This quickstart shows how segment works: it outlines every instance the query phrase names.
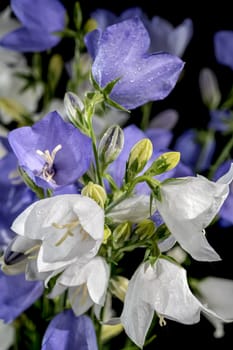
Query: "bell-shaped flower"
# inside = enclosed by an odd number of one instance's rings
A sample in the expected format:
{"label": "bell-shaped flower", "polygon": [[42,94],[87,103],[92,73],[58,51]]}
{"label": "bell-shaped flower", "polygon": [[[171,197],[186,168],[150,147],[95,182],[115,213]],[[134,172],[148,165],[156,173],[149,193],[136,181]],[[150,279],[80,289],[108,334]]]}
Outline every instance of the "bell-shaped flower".
{"label": "bell-shaped flower", "polygon": [[0,319],[4,320],[4,322],[9,323],[11,322],[32,305],[36,300],[40,298],[44,291],[43,282],[39,281],[26,281],[24,273],[15,276],[11,276],[7,275],[0,271],[0,283],[1,287],[0,300]]}
{"label": "bell-shaped flower", "polygon": [[42,341],[42,346],[41,350],[53,350],[57,349],[62,350],[98,350],[96,335],[93,323],[89,317],[85,315],[79,316],[80,317],[75,316],[72,310],[68,309],[56,315],[49,324]]}
{"label": "bell-shaped flower", "polygon": [[28,175],[39,187],[48,188],[55,188],[73,183],[87,171],[90,165],[92,154],[91,139],[82,133],[70,123],[64,121],[56,111],[49,113],[41,120],[37,122],[31,127],[27,126],[15,129],[10,132],[8,138],[11,146],[18,159],[19,165],[26,171]]}
{"label": "bell-shaped flower", "polygon": [[147,333],[151,324],[155,311],[160,319],[160,323],[165,324],[164,318],[186,324],[190,324],[197,323],[200,318],[201,304],[192,293],[189,288],[186,275],[186,270],[179,266],[165,259],[159,258],[153,266],[147,263],[141,264],[134,274],[129,283],[125,298],[123,310],[120,318],[127,335],[141,348],[143,347]]}
{"label": "bell-shaped flower", "polygon": [[233,177],[233,164],[227,173],[220,178],[215,183],[202,176],[192,177],[193,176],[165,181],[160,188],[161,200],[156,200],[157,208],[164,221],[171,233],[184,250],[190,254],[194,259],[202,261],[212,261],[221,260],[216,251],[210,246],[205,235],[205,229],[215,217],[229,194],[229,185],[232,181]]}
{"label": "bell-shaped flower", "polygon": [[74,312],[77,316],[81,315],[87,311],[92,306],[94,306],[94,310],[97,317],[99,317],[100,310],[103,306],[105,301],[109,278],[110,270],[108,265],[103,257],[96,256],[85,264],[81,264],[77,263],[70,266],[60,275],[56,282],[56,284],[49,296],[51,299],[64,292],[68,287],[68,297]]}
{"label": "bell-shaped flower", "polygon": [[233,31],[227,30],[222,30],[217,32],[216,32],[214,36],[214,45],[215,55],[218,62],[222,64],[227,66],[233,70]]}
{"label": "bell-shaped flower", "polygon": [[[38,250],[37,262],[38,272],[55,271],[77,261],[87,260],[95,256],[103,240],[104,228],[104,212],[93,199],[76,194],[64,194],[40,200],[34,203],[21,213],[14,221],[12,225],[12,230],[17,234],[35,241],[34,253]],[[37,243],[41,240],[41,245]]]}
{"label": "bell-shaped flower", "polygon": [[197,296],[203,304],[205,304],[218,315],[222,318],[217,317],[213,314],[203,313],[212,324],[215,328],[214,335],[217,339],[224,336],[224,324],[227,322],[232,322],[233,318],[233,303],[232,299],[233,291],[233,280],[228,279],[209,276],[199,281],[195,284],[197,292]]}
{"label": "bell-shaped flower", "polygon": [[[202,293],[204,297],[200,300],[192,293],[189,287],[186,270],[177,264],[170,261],[165,258],[161,257],[152,265],[147,262],[142,263],[137,269],[129,282],[120,319],[128,337],[141,348],[143,347],[147,333],[150,327],[155,312],[159,319],[160,325],[166,325],[166,319],[189,325],[199,322],[201,313],[209,318],[214,319],[218,322],[233,322],[232,311],[226,311],[226,303],[223,301],[219,303],[216,302],[216,297],[219,293],[220,283],[217,287],[216,294],[212,283],[207,282],[203,288],[200,285],[200,292],[206,291]],[[222,287],[226,286],[227,290],[225,294],[227,301],[232,294],[232,282],[227,281],[222,283]],[[208,306],[201,303],[208,301]],[[230,308],[232,303],[229,302]]]}
{"label": "bell-shaped flower", "polygon": [[57,45],[61,39],[56,32],[59,32],[63,30],[65,26],[65,8],[59,0],[34,0],[33,2],[29,0],[11,0],[11,6],[12,10],[21,23],[21,27],[8,33],[0,39],[0,46],[16,51],[23,52],[40,52],[51,48]]}
{"label": "bell-shaped flower", "polygon": [[144,219],[148,218],[153,214],[155,210],[154,206],[150,207],[150,196],[141,194],[142,195],[135,195],[124,200],[113,208],[111,209],[107,215],[114,223],[119,223],[123,222],[128,221],[135,223],[139,222]]}
{"label": "bell-shaped flower", "polygon": [[161,53],[149,54],[148,51],[150,43],[149,35],[145,27],[142,22],[137,16],[131,19],[126,20],[108,27],[102,32],[97,29],[87,34],[85,38],[86,45],[94,60],[92,67],[92,75],[99,86],[103,88],[112,81],[119,79],[108,96],[115,102],[128,109],[133,109],[150,101],[154,101],[163,99],[171,92],[175,85],[184,66],[184,62],[176,56],[166,53]]}

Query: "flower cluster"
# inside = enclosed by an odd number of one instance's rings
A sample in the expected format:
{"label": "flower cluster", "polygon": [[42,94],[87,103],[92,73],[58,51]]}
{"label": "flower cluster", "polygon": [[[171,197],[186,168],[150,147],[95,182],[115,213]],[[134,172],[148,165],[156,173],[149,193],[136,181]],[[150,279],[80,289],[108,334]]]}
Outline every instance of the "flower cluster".
{"label": "flower cluster", "polygon": [[[190,263],[220,262],[222,258],[219,250],[212,244],[208,234],[210,227],[229,227],[233,225],[233,161],[230,154],[232,148],[233,92],[223,102],[215,73],[208,68],[201,70],[199,82],[201,97],[209,113],[209,122],[206,130],[189,129],[177,136],[173,130],[178,120],[178,112],[170,108],[152,118],[153,103],[166,99],[184,77],[186,62],[181,58],[195,33],[192,21],[189,17],[176,27],[158,16],[150,18],[139,8],[129,8],[118,16],[108,10],[96,9],[85,23],[79,2],[74,4],[72,21],[67,7],[58,0],[10,0],[10,7],[1,12],[0,33],[0,65],[2,69],[0,101],[0,189],[1,193],[0,230],[0,323],[0,350],[18,348],[31,349],[88,350],[107,349],[117,337],[124,337],[123,349],[145,348],[150,343],[156,344],[155,325],[164,326],[171,321],[188,325],[198,323],[204,315],[215,328],[214,336],[224,336],[224,324],[233,322],[233,281],[219,276],[205,276],[199,279],[189,274]],[[233,32],[223,30],[216,33],[213,39],[216,61],[233,69],[232,50]],[[58,46],[67,41],[73,45],[73,56],[66,60],[59,52]],[[216,136],[230,139],[217,151]],[[141,116],[140,122],[135,122],[133,112]]]}

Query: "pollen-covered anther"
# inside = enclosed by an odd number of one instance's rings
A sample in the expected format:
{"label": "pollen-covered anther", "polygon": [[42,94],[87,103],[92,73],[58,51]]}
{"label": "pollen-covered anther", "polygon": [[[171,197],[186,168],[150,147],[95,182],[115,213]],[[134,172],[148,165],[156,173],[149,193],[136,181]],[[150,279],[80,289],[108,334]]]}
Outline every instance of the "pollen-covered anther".
{"label": "pollen-covered anther", "polygon": [[44,152],[38,149],[37,151],[36,149],[36,153],[40,156],[45,160],[45,163],[40,174],[48,182],[52,181],[51,182],[55,183],[54,179],[53,178],[55,174],[54,163],[55,158],[58,151],[62,149],[62,145],[60,144],[59,144],[52,150],[51,154],[49,150],[45,150]]}
{"label": "pollen-covered anther", "polygon": [[166,324],[166,321],[163,316],[159,315],[158,314],[159,318],[159,324],[161,327],[166,326],[167,322]]}

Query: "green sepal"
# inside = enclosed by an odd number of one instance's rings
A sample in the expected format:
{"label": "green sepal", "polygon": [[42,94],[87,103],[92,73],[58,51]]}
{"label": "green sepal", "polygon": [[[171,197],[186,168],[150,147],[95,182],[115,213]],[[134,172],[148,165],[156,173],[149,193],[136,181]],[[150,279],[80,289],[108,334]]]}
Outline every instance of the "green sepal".
{"label": "green sepal", "polygon": [[44,189],[43,189],[35,184],[33,181],[21,167],[18,167],[18,169],[19,173],[23,180],[26,185],[36,194],[39,199],[41,199],[45,198],[45,196]]}

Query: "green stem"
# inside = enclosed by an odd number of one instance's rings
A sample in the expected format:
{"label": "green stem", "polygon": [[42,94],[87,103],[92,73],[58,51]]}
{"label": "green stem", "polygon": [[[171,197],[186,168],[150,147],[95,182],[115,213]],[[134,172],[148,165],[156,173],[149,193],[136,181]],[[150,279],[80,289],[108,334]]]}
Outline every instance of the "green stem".
{"label": "green stem", "polygon": [[99,161],[98,152],[96,144],[96,137],[92,126],[90,127],[90,131],[92,142],[92,146],[95,160],[96,172],[98,183],[99,185],[103,186],[103,180],[101,174],[101,169]]}
{"label": "green stem", "polygon": [[142,106],[142,113],[143,113],[141,122],[140,126],[142,130],[146,130],[148,127],[149,122],[150,118],[151,111],[152,107],[152,102],[149,102]]}
{"label": "green stem", "polygon": [[217,169],[223,162],[224,161],[228,158],[231,150],[233,146],[233,135],[228,142],[219,156],[216,161],[213,165],[212,167],[211,165],[210,171],[208,177],[209,179],[213,179],[212,178]]}

